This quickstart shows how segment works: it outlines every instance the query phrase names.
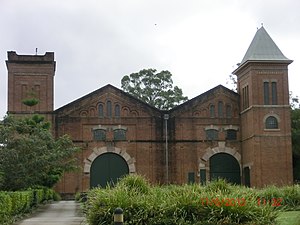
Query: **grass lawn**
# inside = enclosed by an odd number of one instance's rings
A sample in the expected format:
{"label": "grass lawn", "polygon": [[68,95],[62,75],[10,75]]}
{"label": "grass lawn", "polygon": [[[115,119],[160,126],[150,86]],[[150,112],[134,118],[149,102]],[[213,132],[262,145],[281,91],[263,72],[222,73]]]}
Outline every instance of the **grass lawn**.
{"label": "grass lawn", "polygon": [[277,219],[278,225],[300,225],[300,211],[288,211],[286,212],[280,212],[278,217]]}

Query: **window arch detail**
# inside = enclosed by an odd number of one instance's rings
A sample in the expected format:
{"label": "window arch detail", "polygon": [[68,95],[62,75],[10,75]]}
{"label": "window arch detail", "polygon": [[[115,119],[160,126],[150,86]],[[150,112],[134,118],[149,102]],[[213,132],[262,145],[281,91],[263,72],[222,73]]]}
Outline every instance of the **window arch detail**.
{"label": "window arch detail", "polygon": [[116,104],[115,107],[115,117],[119,118],[120,116],[120,105]]}
{"label": "window arch detail", "polygon": [[213,118],[215,117],[215,105],[211,104],[213,105],[210,105],[210,111],[209,109],[210,113],[210,117]]}
{"label": "window arch detail", "polygon": [[265,120],[265,129],[277,129],[279,128],[278,123],[278,119],[274,116],[268,116]]}

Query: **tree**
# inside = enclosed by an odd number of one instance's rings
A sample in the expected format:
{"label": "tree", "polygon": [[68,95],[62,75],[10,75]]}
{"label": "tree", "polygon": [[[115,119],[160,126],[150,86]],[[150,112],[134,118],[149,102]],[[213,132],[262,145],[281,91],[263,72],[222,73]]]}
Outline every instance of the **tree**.
{"label": "tree", "polygon": [[292,109],[291,112],[291,117],[292,137],[292,142],[293,160],[293,169],[294,181],[299,182],[300,182],[300,109]]}
{"label": "tree", "polygon": [[75,147],[68,136],[62,136],[55,140],[52,135],[50,129],[50,124],[44,121],[44,117],[36,115],[18,119],[11,116],[6,116],[0,125],[0,181],[0,189],[5,190],[19,190],[38,185],[52,187],[60,178],[64,172],[71,171],[77,168],[77,161],[74,154],[79,151],[79,148]]}
{"label": "tree", "polygon": [[129,75],[124,76],[121,81],[121,86],[124,91],[149,104],[155,107],[163,110],[167,110],[172,108],[177,105],[189,99],[184,96],[182,90],[177,86],[173,86],[172,74],[168,71],[162,71],[158,73],[155,69],[144,69],[137,73],[133,73]]}

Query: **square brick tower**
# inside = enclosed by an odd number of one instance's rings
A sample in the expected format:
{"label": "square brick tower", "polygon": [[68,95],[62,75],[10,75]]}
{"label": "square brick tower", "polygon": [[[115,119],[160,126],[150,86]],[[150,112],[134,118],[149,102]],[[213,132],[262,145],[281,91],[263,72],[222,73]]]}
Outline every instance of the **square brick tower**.
{"label": "square brick tower", "polygon": [[292,183],[292,158],[290,114],[288,78],[288,65],[293,61],[286,58],[262,26],[256,33],[240,65],[233,73],[237,75],[238,91],[240,95],[241,132],[243,175],[245,184],[254,187],[262,187],[266,185],[286,185]]}
{"label": "square brick tower", "polygon": [[[49,119],[53,111],[54,97],[53,90],[55,69],[54,52],[48,52],[44,55],[18,55],[13,50],[8,53],[8,59],[6,63],[8,71],[8,113],[11,113],[19,115],[24,115],[32,113],[38,113],[44,115]],[[24,104],[22,100],[35,98],[39,102],[35,105],[30,107]]]}

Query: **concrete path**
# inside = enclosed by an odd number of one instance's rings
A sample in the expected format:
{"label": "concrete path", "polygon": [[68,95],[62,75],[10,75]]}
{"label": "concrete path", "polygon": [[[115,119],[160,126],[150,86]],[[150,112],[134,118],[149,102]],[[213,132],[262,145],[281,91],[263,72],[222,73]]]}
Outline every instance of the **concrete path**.
{"label": "concrete path", "polygon": [[43,206],[42,206],[33,214],[28,218],[18,222],[14,225],[81,225],[86,224],[83,222],[84,218],[81,213],[79,204],[74,202],[75,201],[61,201],[59,202],[54,202],[54,203]]}

